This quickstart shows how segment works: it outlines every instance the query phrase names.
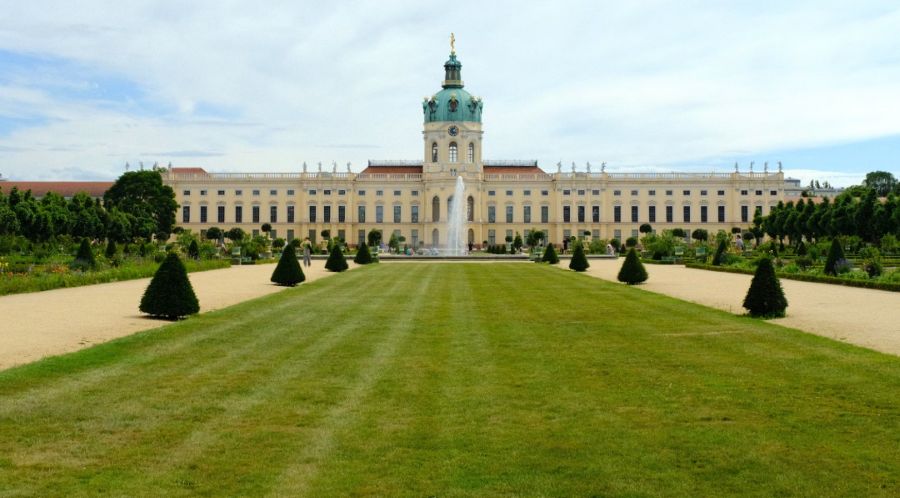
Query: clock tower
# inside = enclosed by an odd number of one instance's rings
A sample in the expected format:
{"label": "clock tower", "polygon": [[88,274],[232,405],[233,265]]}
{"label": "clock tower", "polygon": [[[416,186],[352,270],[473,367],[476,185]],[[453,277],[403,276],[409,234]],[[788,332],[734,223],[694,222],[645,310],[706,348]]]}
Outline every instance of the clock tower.
{"label": "clock tower", "polygon": [[424,118],[423,141],[424,145],[423,172],[430,175],[445,173],[482,172],[482,100],[466,91],[461,76],[461,64],[457,58],[451,36],[451,51],[449,59],[444,63],[445,75],[441,90],[430,97],[426,97],[422,103]]}

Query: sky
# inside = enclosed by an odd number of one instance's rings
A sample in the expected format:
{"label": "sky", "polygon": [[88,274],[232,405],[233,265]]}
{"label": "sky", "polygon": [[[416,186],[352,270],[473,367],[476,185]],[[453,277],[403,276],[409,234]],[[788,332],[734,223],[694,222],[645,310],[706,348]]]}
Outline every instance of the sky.
{"label": "sky", "polygon": [[422,98],[439,90],[452,31],[467,90],[484,99],[484,157],[490,159],[537,159],[544,170],[555,171],[557,162],[580,169],[606,162],[608,171],[729,171],[782,163],[787,176],[845,186],[860,183],[868,171],[881,170],[900,176],[900,5],[895,1],[632,1],[452,2],[408,1],[330,2],[282,1],[8,1],[0,8],[0,176],[20,180],[114,180],[130,164],[203,167],[209,171],[299,171],[304,163],[362,170],[368,159],[422,159]]}

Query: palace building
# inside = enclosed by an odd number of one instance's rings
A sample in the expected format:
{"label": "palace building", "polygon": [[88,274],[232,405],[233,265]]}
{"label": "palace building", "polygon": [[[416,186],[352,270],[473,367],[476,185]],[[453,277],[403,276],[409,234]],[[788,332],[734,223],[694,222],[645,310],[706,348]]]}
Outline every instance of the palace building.
{"label": "palace building", "polygon": [[711,232],[749,226],[757,209],[766,214],[776,203],[800,197],[799,181],[786,180],[779,164],[778,172],[767,171],[688,173],[614,173],[600,170],[563,171],[561,163],[548,173],[535,160],[491,160],[483,158],[482,100],[466,91],[461,74],[462,65],[451,46],[441,90],[423,101],[422,157],[418,160],[370,160],[363,172],[338,171],[337,164],[309,172],[305,162],[300,172],[268,173],[212,173],[200,168],[171,167],[161,170],[163,181],[174,189],[180,209],[175,221],[185,228],[201,231],[213,226],[226,229],[239,227],[250,233],[259,232],[261,225],[269,222],[274,237],[317,239],[324,229],[354,245],[364,240],[370,230],[381,229],[386,241],[392,233],[403,236],[410,247],[441,247],[447,244],[447,219],[458,176],[463,178],[468,241],[476,246],[504,243],[506,237],[541,229],[554,244],[572,235],[621,240],[638,235],[641,224],[650,224],[655,231],[680,227],[688,232],[702,228]]}

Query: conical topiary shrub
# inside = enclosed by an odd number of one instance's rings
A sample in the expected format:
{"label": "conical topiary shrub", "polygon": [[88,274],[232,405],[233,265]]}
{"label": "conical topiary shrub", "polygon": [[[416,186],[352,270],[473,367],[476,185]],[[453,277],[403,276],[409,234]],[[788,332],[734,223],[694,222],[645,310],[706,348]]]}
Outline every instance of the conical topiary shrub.
{"label": "conical topiary shrub", "polygon": [[116,243],[113,239],[109,239],[105,252],[106,259],[112,259],[116,255],[117,251]]}
{"label": "conical topiary shrub", "polygon": [[541,261],[552,264],[559,264],[559,258],[554,247],[552,243],[548,243],[548,244],[543,254]]}
{"label": "conical topiary shrub", "polygon": [[357,250],[357,252],[354,258],[354,262],[357,264],[364,265],[369,264],[373,262],[370,249],[366,244],[360,244]]}
{"label": "conical topiary shrub", "polygon": [[798,256],[806,256],[808,253],[806,246],[802,240],[801,240],[798,245],[796,252],[797,257]]}
{"label": "conical topiary shrub", "polygon": [[192,240],[189,246],[188,251],[188,256],[192,259],[199,259],[199,247],[196,240]]}
{"label": "conical topiary shrub", "polygon": [[91,248],[90,244],[87,238],[83,238],[80,244],[74,260],[71,265],[72,269],[85,270],[90,270],[96,267],[96,260]]}
{"label": "conical topiary shrub", "polygon": [[334,244],[325,265],[326,270],[334,272],[341,272],[347,270],[349,267],[343,254],[340,247],[340,244]]}
{"label": "conical topiary shrub", "polygon": [[634,248],[631,248],[628,253],[617,277],[618,281],[632,285],[646,281],[648,277],[646,270],[640,260]]}
{"label": "conical topiary shrub", "polygon": [[152,279],[141,300],[139,310],[155,317],[160,317],[172,320],[199,312],[199,303],[188,278],[186,269],[176,253],[170,251]]}
{"label": "conical topiary shrub", "polygon": [[837,276],[837,263],[842,260],[846,259],[840,243],[836,236],[832,241],[826,261],[824,271],[828,275]]}
{"label": "conical topiary shrub", "polygon": [[742,306],[747,309],[751,316],[767,318],[784,317],[787,302],[770,258],[762,258],[759,263]]}
{"label": "conical topiary shrub", "polygon": [[278,285],[289,286],[294,286],[306,280],[305,276],[300,265],[294,248],[292,244],[288,244],[283,251],[280,259],[272,275],[270,280]]}
{"label": "conical topiary shrub", "polygon": [[718,246],[714,256],[712,260],[712,265],[718,266],[723,264],[723,258],[725,253],[727,249],[727,243],[725,240],[721,240]]}
{"label": "conical topiary shrub", "polygon": [[576,241],[574,244],[574,251],[569,266],[569,268],[577,272],[584,272],[589,266],[584,250],[583,245],[581,241]]}

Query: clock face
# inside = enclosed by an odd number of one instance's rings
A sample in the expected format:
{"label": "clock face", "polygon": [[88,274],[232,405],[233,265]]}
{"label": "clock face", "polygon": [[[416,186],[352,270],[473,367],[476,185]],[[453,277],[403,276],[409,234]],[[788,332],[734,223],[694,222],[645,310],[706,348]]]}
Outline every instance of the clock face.
{"label": "clock face", "polygon": [[458,127],[456,126],[450,126],[448,130],[449,135],[452,136],[457,136],[459,131]]}

